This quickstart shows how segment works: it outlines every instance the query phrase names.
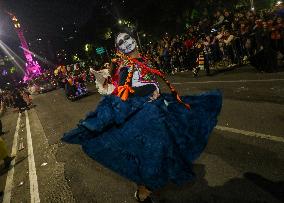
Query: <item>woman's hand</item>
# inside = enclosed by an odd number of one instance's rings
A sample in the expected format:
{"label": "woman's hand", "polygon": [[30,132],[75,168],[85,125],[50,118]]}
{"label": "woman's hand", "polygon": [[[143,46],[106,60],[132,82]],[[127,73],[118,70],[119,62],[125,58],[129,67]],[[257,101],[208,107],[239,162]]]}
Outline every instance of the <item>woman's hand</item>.
{"label": "woman's hand", "polygon": [[159,91],[157,90],[155,90],[150,98],[151,101],[153,101],[157,99],[160,95]]}

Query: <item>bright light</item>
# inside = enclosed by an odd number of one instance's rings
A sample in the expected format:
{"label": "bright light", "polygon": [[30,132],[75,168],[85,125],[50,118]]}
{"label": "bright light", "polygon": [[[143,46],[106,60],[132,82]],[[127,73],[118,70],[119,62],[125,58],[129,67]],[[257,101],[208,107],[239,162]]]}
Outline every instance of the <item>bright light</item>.
{"label": "bright light", "polygon": [[0,49],[2,49],[2,51],[10,57],[12,61],[12,63],[24,73],[25,72],[20,64],[15,60],[14,56],[16,57],[18,61],[20,61],[23,65],[25,62],[17,55],[15,55],[17,54],[13,52],[4,42],[0,40]]}
{"label": "bright light", "polygon": [[73,61],[75,61],[79,62],[80,60],[77,54],[73,55],[72,59],[73,57]]}
{"label": "bright light", "polygon": [[14,24],[15,29],[16,28],[20,28],[20,24],[19,23],[15,23],[17,24]]}
{"label": "bright light", "polygon": [[[28,51],[24,51],[24,55],[26,60],[26,70],[25,72],[22,68],[21,70],[26,73],[23,79],[24,81],[25,82],[33,77],[41,74],[41,69],[37,62],[33,60],[32,55],[33,54],[26,52]],[[20,40],[21,44],[24,48],[28,49],[27,43],[23,35],[23,30],[22,32],[20,24],[18,20],[14,15],[12,18],[12,20],[15,28],[16,28],[19,40]],[[0,45],[2,49],[4,48],[5,50],[4,44],[1,43]],[[16,67],[18,65],[16,61],[15,63]],[[30,74],[31,73],[33,74]]]}
{"label": "bright light", "polygon": [[119,20],[118,23],[121,24],[122,24],[122,20]]}
{"label": "bright light", "polygon": [[36,40],[40,41],[43,39],[39,38]]}
{"label": "bright light", "polygon": [[253,11],[256,9],[253,7],[250,9]]}
{"label": "bright light", "polygon": [[[26,52],[32,55],[36,58],[45,63],[52,64],[52,63],[47,60],[45,60],[47,59],[41,56],[36,54],[37,53],[31,52],[31,51],[27,49],[22,47],[22,46],[19,47],[25,51],[23,52]],[[36,61],[35,62],[38,66],[38,62]]]}
{"label": "bright light", "polygon": [[85,47],[84,48],[86,52],[92,51],[91,50],[91,44],[85,44]]}
{"label": "bright light", "polygon": [[146,34],[143,34],[143,37],[146,37]]}
{"label": "bright light", "polygon": [[280,6],[278,5],[282,4],[282,1],[277,1],[276,6]]}

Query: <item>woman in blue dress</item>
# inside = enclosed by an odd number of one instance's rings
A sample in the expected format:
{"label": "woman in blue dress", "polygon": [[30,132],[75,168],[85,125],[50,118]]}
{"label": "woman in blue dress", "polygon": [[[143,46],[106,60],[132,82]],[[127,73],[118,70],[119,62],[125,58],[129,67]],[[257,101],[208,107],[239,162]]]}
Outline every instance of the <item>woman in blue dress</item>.
{"label": "woman in blue dress", "polygon": [[[217,123],[217,117],[220,112],[222,104],[222,94],[217,90],[207,92],[197,95],[180,97],[161,72],[148,66],[147,62],[137,51],[136,41],[128,33],[120,33],[116,39],[116,46],[118,50],[120,59],[117,60],[119,65],[117,73],[118,77],[118,86],[114,94],[105,96],[94,111],[89,113],[84,120],[79,121],[78,127],[64,134],[62,140],[69,143],[82,145],[84,152],[99,163],[136,183],[138,187],[135,196],[138,202],[151,202],[151,193],[164,186],[169,182],[180,184],[193,180],[192,162],[197,159],[206,146],[210,134]],[[163,77],[173,94],[161,94],[155,76]]]}

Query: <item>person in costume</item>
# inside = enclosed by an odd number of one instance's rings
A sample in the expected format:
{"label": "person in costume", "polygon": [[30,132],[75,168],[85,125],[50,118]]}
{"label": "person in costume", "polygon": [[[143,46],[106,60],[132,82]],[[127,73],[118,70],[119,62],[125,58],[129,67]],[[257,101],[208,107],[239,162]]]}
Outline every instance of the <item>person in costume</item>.
{"label": "person in costume", "polygon": [[[197,159],[206,146],[210,134],[217,123],[217,117],[220,112],[222,104],[222,96],[220,91],[216,90],[195,95],[180,97],[162,72],[150,66],[148,61],[138,52],[136,41],[127,33],[120,33],[115,40],[118,58],[116,61],[119,65],[116,72],[117,86],[113,94],[104,96],[95,111],[88,113],[85,119],[79,122],[78,127],[64,134],[62,141],[69,143],[82,145],[84,152],[99,163],[136,183],[138,187],[134,197],[140,202],[152,202],[152,195],[154,191],[163,187],[170,182],[180,184],[193,180],[192,162]],[[161,93],[156,77],[161,77],[169,87],[172,94]]]}
{"label": "person in costume", "polygon": [[78,63],[74,66],[78,68],[75,68],[73,74],[66,75],[65,83],[64,90],[65,88],[65,93],[68,99],[69,99],[72,101],[83,97],[88,95],[88,91],[86,85],[85,86],[86,80],[86,73],[80,71]]}
{"label": "person in costume", "polygon": [[98,71],[97,71],[92,68],[90,68],[90,73],[94,75],[95,79],[96,88],[97,88],[99,93],[102,95],[108,95],[112,94],[115,88],[115,86],[112,82],[111,78],[110,67],[108,63],[107,62],[104,66],[104,68]]}
{"label": "person in costume", "polygon": [[74,79],[71,77],[70,76],[67,80],[66,84],[65,85],[65,91],[67,98],[70,98],[75,96],[76,94],[76,88],[74,83]]}

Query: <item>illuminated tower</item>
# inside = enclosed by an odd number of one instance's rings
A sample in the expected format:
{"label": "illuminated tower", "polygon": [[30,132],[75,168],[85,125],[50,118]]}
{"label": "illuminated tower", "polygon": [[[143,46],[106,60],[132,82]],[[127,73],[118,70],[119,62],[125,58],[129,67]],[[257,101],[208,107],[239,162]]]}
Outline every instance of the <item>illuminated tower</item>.
{"label": "illuminated tower", "polygon": [[30,80],[31,79],[39,75],[41,75],[41,68],[37,61],[33,59],[33,57],[30,51],[29,50],[28,45],[23,34],[23,31],[19,22],[15,15],[14,15],[10,13],[9,14],[11,17],[16,31],[19,39],[21,43],[21,48],[23,49],[25,58],[26,60],[26,68],[25,72],[24,81]]}

